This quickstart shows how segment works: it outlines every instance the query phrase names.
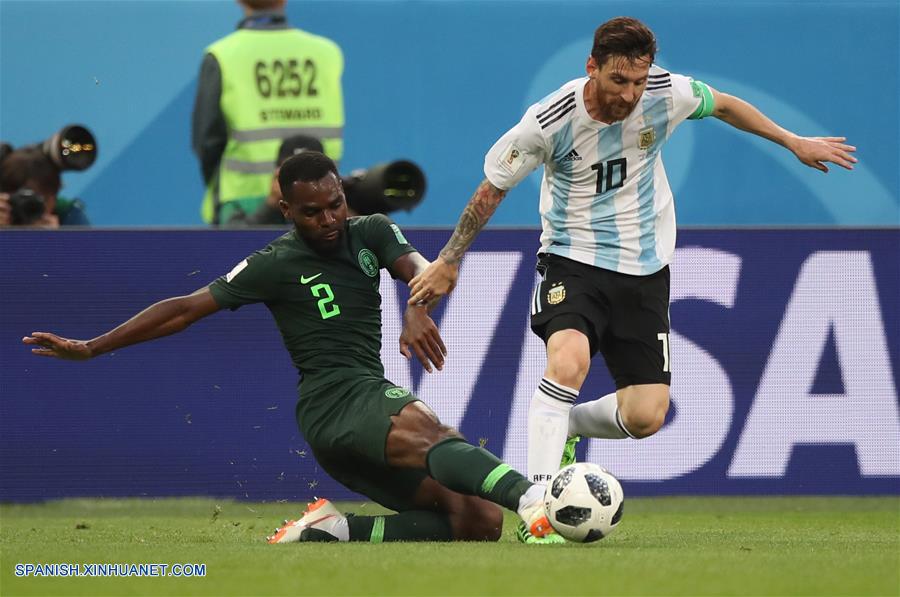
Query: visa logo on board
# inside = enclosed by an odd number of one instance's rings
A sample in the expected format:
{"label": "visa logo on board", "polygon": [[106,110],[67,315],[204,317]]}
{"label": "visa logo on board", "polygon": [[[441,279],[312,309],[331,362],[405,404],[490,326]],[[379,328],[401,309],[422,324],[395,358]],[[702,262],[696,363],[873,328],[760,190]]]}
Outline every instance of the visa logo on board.
{"label": "visa logo on board", "polygon": [[[819,251],[810,254],[799,270],[772,344],[762,349],[768,353],[761,375],[753,381],[755,390],[749,412],[736,421],[733,380],[738,371],[727,371],[718,357],[679,333],[679,321],[674,319],[671,340],[673,368],[672,397],[677,416],[656,435],[639,441],[590,441],[587,460],[601,462],[625,481],[659,481],[681,477],[701,468],[721,451],[730,432],[740,433],[725,474],[730,479],[777,478],[785,476],[794,446],[810,444],[841,444],[854,446],[861,476],[900,476],[900,460],[895,456],[900,442],[900,407],[887,344],[888,340],[871,258],[867,251]],[[434,409],[445,424],[459,426],[472,399],[478,400],[477,380],[495,336],[499,317],[508,301],[528,301],[529,296],[510,296],[513,276],[496,273],[517,271],[523,257],[521,252],[471,252],[462,263],[459,285],[451,296],[440,325],[451,355],[442,373],[424,376],[414,391]],[[750,292],[741,286],[742,257],[724,250],[701,247],[678,247],[672,267],[672,304],[682,300],[707,301],[717,308],[733,309],[740,292]],[[525,422],[528,403],[544,368],[544,345],[522,321],[521,336],[507,341],[522,343],[518,366],[496,371],[496,375],[517,376],[503,443],[502,458],[515,467],[525,470]],[[399,385],[413,388],[408,363],[396,352],[400,318],[395,284],[383,280],[384,359],[387,377]],[[829,337],[836,351],[843,394],[818,394],[813,391],[814,380]],[[747,346],[739,328],[723,330],[730,351],[759,350],[759,346]],[[493,451],[502,452],[494,439]],[[593,366],[603,367],[599,358]]]}

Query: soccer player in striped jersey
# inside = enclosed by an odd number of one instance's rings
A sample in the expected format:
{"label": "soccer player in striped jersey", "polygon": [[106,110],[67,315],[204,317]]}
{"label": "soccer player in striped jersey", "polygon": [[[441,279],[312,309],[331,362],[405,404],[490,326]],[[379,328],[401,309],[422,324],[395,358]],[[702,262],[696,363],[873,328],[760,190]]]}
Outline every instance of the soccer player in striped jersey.
{"label": "soccer player in striped jersey", "polygon": [[[543,226],[537,268],[542,278],[532,297],[531,327],[546,343],[548,365],[528,409],[528,479],[545,484],[558,468],[564,448],[579,436],[616,439],[649,437],[661,428],[669,406],[669,263],[675,248],[675,217],[673,199],[660,151],[680,123],[713,116],[735,127],[782,145],[808,166],[827,172],[827,161],[851,170],[856,161],[844,137],[801,137],[775,124],[751,104],[683,75],[671,73],[653,64],[656,48],[655,35],[637,19],[619,16],[598,27],[586,66],[587,76],[567,83],[528,109],[519,123],[502,136],[486,154],[484,179],[464,210],[453,235],[434,262],[411,282],[410,304],[448,294],[456,284],[460,259],[508,191],[539,166],[544,165],[539,207]],[[592,357],[600,351],[615,381],[616,392],[574,407]],[[529,543],[535,540],[524,528],[519,537]]]}

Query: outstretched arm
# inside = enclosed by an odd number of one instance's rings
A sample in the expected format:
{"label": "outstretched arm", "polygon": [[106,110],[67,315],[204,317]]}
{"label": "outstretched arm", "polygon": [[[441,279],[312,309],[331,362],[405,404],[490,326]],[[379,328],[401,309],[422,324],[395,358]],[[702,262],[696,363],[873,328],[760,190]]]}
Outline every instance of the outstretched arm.
{"label": "outstretched arm", "polygon": [[423,301],[428,301],[445,295],[452,291],[456,284],[459,263],[463,255],[495,211],[507,192],[496,187],[487,180],[483,180],[465,208],[451,237],[440,253],[438,258],[421,273],[415,276],[409,283],[411,294],[409,300],[410,305]]}
{"label": "outstretched arm", "polygon": [[715,90],[711,88],[715,104],[713,116],[737,128],[757,135],[779,144],[791,151],[803,164],[827,173],[829,169],[824,163],[830,162],[841,166],[849,170],[853,170],[853,164],[859,161],[850,154],[856,151],[856,147],[844,143],[846,137],[801,137],[779,126],[752,105],[744,100]]}
{"label": "outstretched arm", "polygon": [[109,332],[88,341],[67,339],[48,332],[35,332],[23,339],[23,343],[34,346],[32,353],[37,355],[70,360],[85,360],[120,348],[172,334],[183,330],[193,323],[219,310],[219,306],[213,298],[208,288],[204,287],[187,296],[176,297],[157,302]]}
{"label": "outstretched arm", "polygon": [[[427,303],[423,301],[408,305],[403,316],[403,329],[399,339],[400,351],[409,361],[414,353],[425,369],[431,374],[433,364],[438,370],[442,369],[447,350],[436,325],[428,314],[439,301],[437,297]],[[418,252],[403,254],[389,267],[394,277],[406,283],[429,267],[429,262]]]}

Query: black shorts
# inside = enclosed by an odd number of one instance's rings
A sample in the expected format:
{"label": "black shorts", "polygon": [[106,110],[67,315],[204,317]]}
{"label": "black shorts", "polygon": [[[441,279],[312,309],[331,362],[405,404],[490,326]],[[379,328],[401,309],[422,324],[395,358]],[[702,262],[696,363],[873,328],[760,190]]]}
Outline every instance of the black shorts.
{"label": "black shorts", "polygon": [[633,276],[587,265],[554,254],[540,254],[536,269],[543,278],[535,290],[531,307],[531,329],[546,342],[554,332],[566,329],[575,329],[585,334],[590,342],[591,356],[601,352],[618,389],[635,384],[663,383],[668,385],[671,381],[669,350],[669,299],[670,275],[668,266],[649,276]]}
{"label": "black shorts", "polygon": [[419,486],[428,475],[424,469],[402,469],[389,466],[386,461],[385,448],[387,437],[392,425],[391,417],[398,414],[408,404],[419,399],[408,390],[397,386],[383,378],[353,375],[344,377],[333,383],[324,385],[311,392],[303,392],[296,411],[299,427],[321,467],[334,479],[355,492],[359,493],[388,508],[397,511],[416,509],[414,497]]}

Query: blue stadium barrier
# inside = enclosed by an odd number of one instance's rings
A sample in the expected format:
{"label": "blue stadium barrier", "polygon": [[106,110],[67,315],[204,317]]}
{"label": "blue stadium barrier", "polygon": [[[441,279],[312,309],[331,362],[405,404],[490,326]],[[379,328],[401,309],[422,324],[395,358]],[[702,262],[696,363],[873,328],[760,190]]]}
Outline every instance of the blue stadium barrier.
{"label": "blue stadium barrier", "polygon": [[[33,331],[51,331],[73,338],[90,338],[118,324],[152,302],[202,287],[279,233],[272,230],[247,231],[9,231],[0,233],[0,364],[0,501],[27,501],[76,496],[142,496],[209,495],[263,500],[354,497],[320,471],[293,420],[297,377],[266,308],[258,305],[216,314],[175,336],[124,349],[83,364],[34,357],[19,340]],[[896,230],[682,230],[672,274],[673,406],[664,429],[654,437],[639,441],[583,441],[578,457],[603,464],[621,478],[629,495],[688,494],[900,494],[900,401],[898,395],[900,308],[900,233]],[[397,352],[400,306],[407,293],[383,274],[384,358],[389,377],[424,398],[444,420],[520,469],[525,465],[524,419],[528,401],[543,370],[543,346],[527,328],[537,233],[531,229],[484,232],[464,261],[458,289],[436,314],[450,352],[444,372],[428,375],[407,363]],[[427,256],[434,256],[449,236],[447,231],[413,231],[407,237]],[[582,392],[582,401],[611,391],[612,385],[599,358]]]}

